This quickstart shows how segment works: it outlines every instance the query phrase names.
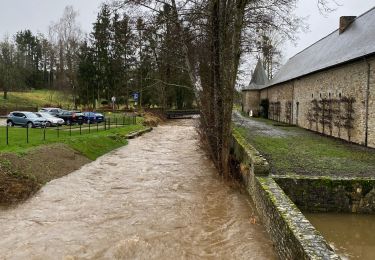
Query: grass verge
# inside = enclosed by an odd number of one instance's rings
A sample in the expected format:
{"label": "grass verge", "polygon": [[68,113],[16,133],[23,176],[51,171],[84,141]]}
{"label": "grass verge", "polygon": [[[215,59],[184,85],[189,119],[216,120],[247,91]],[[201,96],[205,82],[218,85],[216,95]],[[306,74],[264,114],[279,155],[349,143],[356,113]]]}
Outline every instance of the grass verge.
{"label": "grass verge", "polygon": [[[114,127],[116,126],[111,126],[111,129],[105,131],[103,126],[97,129],[95,124],[89,130],[86,124],[80,133],[79,128],[74,127],[71,132],[67,126],[58,130],[55,128],[47,128],[46,130],[39,128],[30,129],[19,127],[8,128],[8,146],[6,143],[6,127],[0,127],[0,152],[10,152],[19,154],[23,154],[29,150],[38,146],[54,143],[64,143],[73,148],[81,152],[92,160],[96,159],[95,155],[100,155],[109,151],[112,147],[116,148],[125,144],[126,140],[122,137],[132,132],[144,129],[144,126],[138,124]],[[29,139],[27,144],[27,130],[29,135]]]}
{"label": "grass verge", "polygon": [[38,190],[46,183],[52,180],[63,176],[73,171],[78,169],[85,164],[112,150],[127,144],[126,136],[131,133],[145,129],[143,125],[129,125],[124,127],[112,128],[110,130],[87,133],[87,128],[80,136],[79,131],[72,131],[72,137],[68,131],[61,131],[58,138],[56,129],[50,129],[49,137],[44,141],[41,136],[43,132],[42,129],[30,129],[29,143],[25,143],[25,128],[10,128],[13,132],[12,138],[9,146],[2,142],[0,143],[0,205],[9,205],[22,201],[28,198]]}
{"label": "grass verge", "polygon": [[[291,175],[329,176],[346,177],[356,176],[360,177],[369,176],[373,177],[375,174],[375,150],[357,145],[348,143],[344,141],[325,136],[297,127],[272,126],[288,134],[284,136],[271,136],[264,134],[260,131],[252,131],[251,127],[239,126],[234,126],[248,142],[266,157],[271,167],[272,174]],[[245,120],[252,120],[269,125],[276,124],[270,120],[247,119]]]}

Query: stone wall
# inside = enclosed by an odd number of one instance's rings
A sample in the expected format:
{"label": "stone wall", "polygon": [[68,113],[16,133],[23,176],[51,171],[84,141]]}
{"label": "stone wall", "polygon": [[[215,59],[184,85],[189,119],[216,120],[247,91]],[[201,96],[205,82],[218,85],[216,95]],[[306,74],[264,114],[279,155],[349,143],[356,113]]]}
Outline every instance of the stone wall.
{"label": "stone wall", "polygon": [[272,112],[272,109],[269,109],[269,113],[268,117],[273,120],[275,120],[287,123],[292,123],[294,122],[289,119],[292,119],[292,111],[291,109],[289,113],[287,113],[288,108],[287,110],[288,102],[290,102],[292,107],[293,105],[292,101],[293,99],[293,86],[292,82],[290,83],[286,83],[279,86],[280,87],[269,88],[267,92],[267,100],[268,98],[270,104],[270,108],[272,107],[272,103],[276,103],[279,102],[280,104],[280,115],[277,115],[277,112]]}
{"label": "stone wall", "polygon": [[253,111],[253,115],[256,116],[260,115],[259,114],[260,100],[260,91],[258,90],[243,90],[242,93],[243,103],[242,101],[243,107],[243,111],[249,114],[250,111]]}
{"label": "stone wall", "polygon": [[368,114],[368,145],[371,147],[375,147],[375,58],[370,60],[369,61],[370,67],[369,88],[369,94],[368,105],[369,109]]}
{"label": "stone wall", "polygon": [[[375,57],[365,59],[336,67],[312,74],[261,90],[260,99],[268,99],[270,104],[275,104],[279,109],[279,115],[275,117],[271,115],[270,119],[298,125],[298,126],[360,144],[364,145],[366,142],[366,127],[368,133],[367,138],[367,145],[370,147],[375,147]],[[366,126],[366,109],[368,103],[368,118]],[[352,100],[352,106],[346,100]],[[318,104],[314,107],[314,100]]]}
{"label": "stone wall", "polygon": [[272,178],[268,176],[269,170],[269,166],[266,161],[238,132],[234,131],[231,146],[232,156],[240,163],[241,175],[245,186],[253,200],[256,207],[281,259],[340,259],[334,252],[325,240],[303,215],[295,205]]}
{"label": "stone wall", "polygon": [[375,179],[365,178],[356,178],[338,179],[325,177],[309,178],[303,176],[283,177],[274,177],[273,178],[289,197],[301,210],[311,212],[335,212],[358,213],[375,213]]}

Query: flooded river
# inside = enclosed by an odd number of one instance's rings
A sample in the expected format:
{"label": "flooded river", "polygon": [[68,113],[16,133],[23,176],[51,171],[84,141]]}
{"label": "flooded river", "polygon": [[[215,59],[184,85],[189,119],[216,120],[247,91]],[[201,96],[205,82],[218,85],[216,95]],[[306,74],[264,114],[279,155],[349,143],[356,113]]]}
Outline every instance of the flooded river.
{"label": "flooded river", "polygon": [[0,259],[199,259],[276,259],[273,248],[263,227],[259,222],[254,223],[253,205],[247,196],[218,178],[214,167],[199,146],[192,119],[181,122],[157,127],[154,131],[134,140],[130,141],[129,145],[114,151],[85,166],[81,169],[69,175],[51,182],[41,189],[39,193],[27,202],[13,209],[0,211]]}
{"label": "flooded river", "polygon": [[325,214],[313,214],[309,213],[304,215],[326,239],[343,259],[352,259],[371,260],[375,259],[375,215],[344,214],[335,214],[331,213]]}

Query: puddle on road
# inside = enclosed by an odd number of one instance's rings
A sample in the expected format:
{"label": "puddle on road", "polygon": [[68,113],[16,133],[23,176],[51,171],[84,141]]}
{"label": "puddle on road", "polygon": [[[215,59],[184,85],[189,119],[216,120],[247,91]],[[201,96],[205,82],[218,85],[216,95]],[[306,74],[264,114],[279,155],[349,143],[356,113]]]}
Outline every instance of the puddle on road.
{"label": "puddle on road", "polygon": [[324,213],[303,213],[306,217],[313,225],[326,239],[343,259],[352,259],[371,260],[375,259],[375,216],[371,215]]}
{"label": "puddle on road", "polygon": [[185,120],[158,127],[152,132],[141,137],[130,141],[128,145],[100,158],[96,161],[69,175],[51,182],[41,189],[36,196],[14,209],[0,211],[0,230],[2,231],[0,243],[0,259],[185,259],[276,259],[273,247],[261,223],[251,224],[254,216],[253,206],[246,195],[224,183],[218,176],[212,164],[199,147],[195,130],[192,126],[193,120]]}

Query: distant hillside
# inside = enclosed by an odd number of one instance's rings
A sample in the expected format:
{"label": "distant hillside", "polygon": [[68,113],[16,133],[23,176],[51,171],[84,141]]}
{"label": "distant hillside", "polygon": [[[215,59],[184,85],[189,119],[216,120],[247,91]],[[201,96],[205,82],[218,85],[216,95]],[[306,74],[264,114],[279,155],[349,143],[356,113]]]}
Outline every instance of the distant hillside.
{"label": "distant hillside", "polygon": [[65,108],[69,108],[73,107],[73,101],[71,96],[66,94],[59,91],[47,90],[33,90],[26,92],[9,92],[7,101],[0,97],[0,109],[9,109],[7,108],[13,109],[27,107],[37,107],[39,108],[45,106],[61,106]]}

